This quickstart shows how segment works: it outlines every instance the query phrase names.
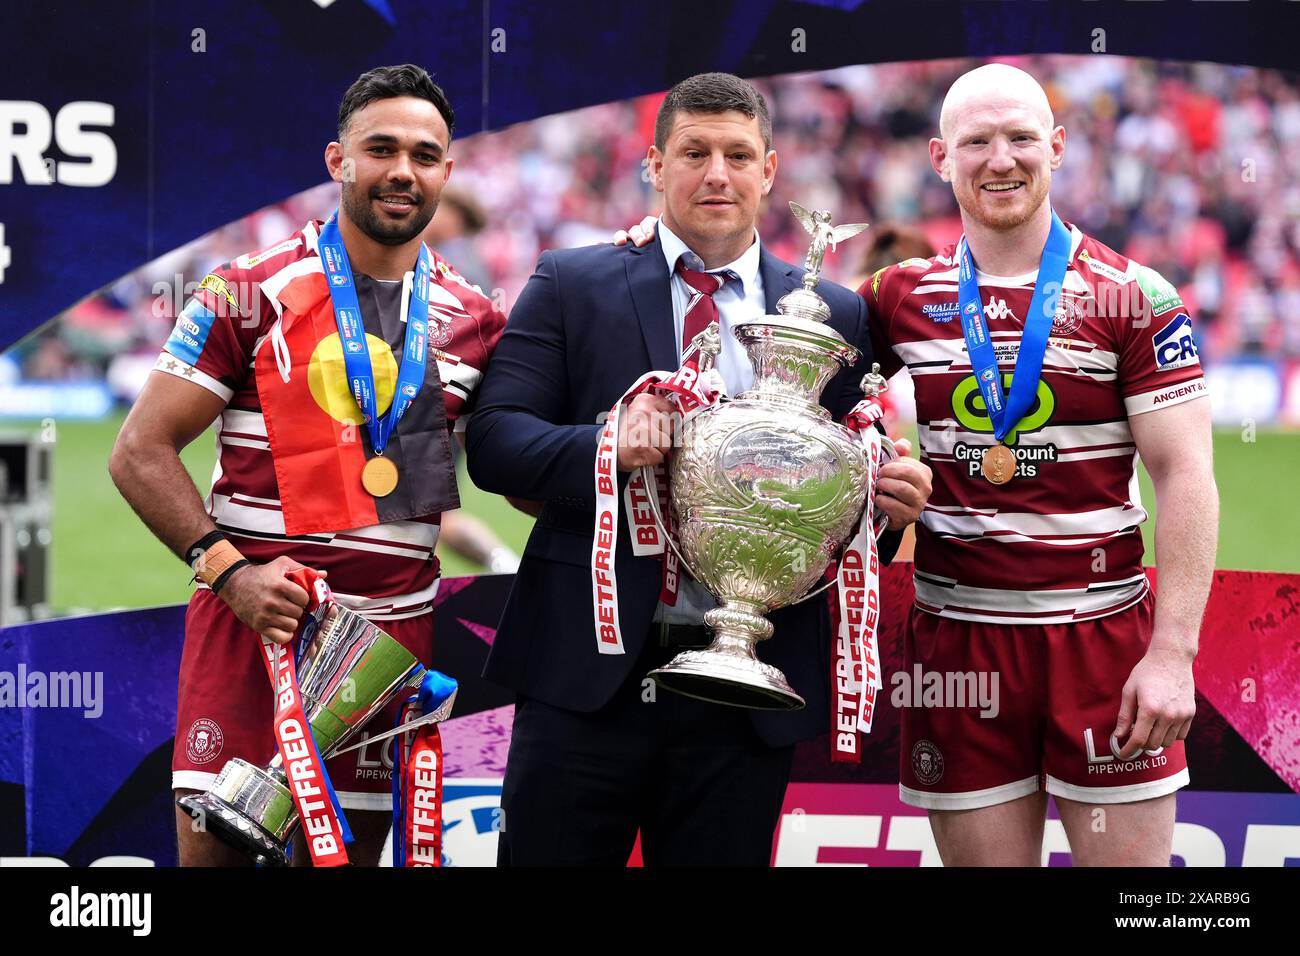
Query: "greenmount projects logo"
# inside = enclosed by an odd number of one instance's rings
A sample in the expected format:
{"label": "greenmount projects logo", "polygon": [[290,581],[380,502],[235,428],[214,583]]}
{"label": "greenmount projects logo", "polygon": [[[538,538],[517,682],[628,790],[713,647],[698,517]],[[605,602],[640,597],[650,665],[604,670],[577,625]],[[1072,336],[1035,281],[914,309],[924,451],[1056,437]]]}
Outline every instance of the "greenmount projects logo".
{"label": "greenmount projects logo", "polygon": [[[1016,478],[1037,478],[1040,463],[1057,461],[1058,448],[1054,443],[1022,446],[1018,444],[1021,435],[1039,430],[1050,422],[1056,403],[1054,392],[1045,380],[1040,380],[1034,401],[1019,422],[1004,438],[1004,443],[1015,455],[1017,462]],[[994,427],[979,388],[977,377],[973,374],[963,379],[954,389],[951,400],[952,411],[960,426],[970,432],[993,435]],[[953,448],[954,458],[965,463],[970,477],[980,474],[983,457],[989,445],[957,441]],[[1002,373],[1004,394],[1009,394],[1012,382],[1012,373]]]}

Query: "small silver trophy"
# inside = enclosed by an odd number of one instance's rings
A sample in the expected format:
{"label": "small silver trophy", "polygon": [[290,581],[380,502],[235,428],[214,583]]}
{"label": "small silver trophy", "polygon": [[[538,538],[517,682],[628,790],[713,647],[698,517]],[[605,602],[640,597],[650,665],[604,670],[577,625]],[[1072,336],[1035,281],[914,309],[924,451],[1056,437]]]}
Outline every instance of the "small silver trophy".
{"label": "small silver trophy", "polygon": [[[424,672],[418,660],[395,639],[359,615],[331,601],[319,605],[316,631],[311,635],[297,668],[303,708],[322,761],[340,752],[350,736],[399,693],[416,691]],[[223,840],[263,864],[285,865],[287,845],[300,821],[286,778],[279,753],[263,768],[237,757],[226,762],[209,791],[177,799],[178,804]],[[441,720],[448,717],[455,698],[454,692],[434,714],[421,716],[419,723]],[[395,735],[389,732],[371,738],[371,742]],[[293,653],[292,647],[284,647],[282,653]]]}

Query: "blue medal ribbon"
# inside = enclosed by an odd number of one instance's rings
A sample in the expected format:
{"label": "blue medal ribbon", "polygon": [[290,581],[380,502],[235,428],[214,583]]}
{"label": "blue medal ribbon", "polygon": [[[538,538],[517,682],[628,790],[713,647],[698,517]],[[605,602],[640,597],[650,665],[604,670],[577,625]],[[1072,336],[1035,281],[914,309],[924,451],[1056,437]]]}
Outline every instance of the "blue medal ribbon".
{"label": "blue medal ribbon", "polygon": [[318,241],[318,251],[323,264],[339,335],[342,343],[345,367],[352,393],[364,418],[375,454],[382,455],[394,428],[413,402],[425,379],[427,352],[428,293],[431,273],[431,259],[427,247],[421,244],[408,309],[403,351],[391,406],[383,416],[378,413],[378,396],[355,283],[344,244],[338,228],[336,211],[323,226]]}
{"label": "blue medal ribbon", "polygon": [[[394,868],[402,868],[406,866],[405,799],[405,786],[407,751],[404,739],[406,733],[392,737],[392,791],[393,825],[392,831],[393,863]],[[422,674],[418,689],[399,709],[395,727],[406,721],[408,708],[416,704],[421,714],[432,714],[456,692],[458,685],[456,680],[438,671],[425,669],[421,666],[419,670]]]}
{"label": "blue medal ribbon", "polygon": [[960,240],[957,250],[959,266],[959,310],[968,353],[997,441],[1001,442],[1032,406],[1036,398],[1046,347],[1067,269],[1072,235],[1053,210],[1050,231],[1041,256],[1038,274],[1028,314],[1025,319],[1012,380],[1010,396],[1004,397],[996,356],[983,314],[983,307],[972,258],[965,237]]}

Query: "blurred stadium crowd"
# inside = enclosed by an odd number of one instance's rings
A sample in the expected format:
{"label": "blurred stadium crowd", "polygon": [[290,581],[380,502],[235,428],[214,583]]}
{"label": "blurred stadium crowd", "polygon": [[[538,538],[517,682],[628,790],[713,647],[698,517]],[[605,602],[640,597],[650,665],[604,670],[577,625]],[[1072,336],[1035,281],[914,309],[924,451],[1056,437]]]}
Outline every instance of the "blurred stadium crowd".
{"label": "blurred stadium crowd", "polygon": [[[1300,76],[1272,71],[1207,64],[1179,64],[1100,56],[1018,58],[1013,61],[1040,78],[1067,133],[1066,162],[1054,180],[1053,201],[1061,214],[1112,247],[1157,269],[1178,286],[1198,321],[1203,357],[1212,361],[1244,355],[1300,356]],[[658,197],[643,176],[660,94],[555,116],[455,142],[456,168],[429,238],[435,248],[506,307],[513,303],[542,250],[608,240],[613,231],[659,210]],[[787,209],[787,200],[834,211],[835,221],[917,226],[937,248],[957,238],[960,226],[952,190],[929,169],[926,142],[936,129],[943,95],[956,76],[976,63],[964,60],[866,66],[761,81],[772,111],[779,168],[760,234],[779,257],[799,261],[807,238]],[[120,398],[132,399],[173,323],[176,275],[191,283],[234,255],[268,246],[313,217],[324,218],[337,202],[337,186],[329,182],[230,224],[138,270],[75,307],[10,352],[5,377],[39,381],[105,380]],[[866,243],[848,244],[827,263],[828,277],[855,285],[866,275]]]}

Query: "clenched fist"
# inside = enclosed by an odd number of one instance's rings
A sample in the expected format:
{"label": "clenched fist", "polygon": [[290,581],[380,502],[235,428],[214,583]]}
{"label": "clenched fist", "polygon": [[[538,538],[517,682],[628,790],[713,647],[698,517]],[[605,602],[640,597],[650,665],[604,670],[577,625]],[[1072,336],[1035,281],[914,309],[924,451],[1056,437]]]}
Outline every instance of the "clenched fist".
{"label": "clenched fist", "polygon": [[[266,564],[250,564],[235,571],[218,594],[244,624],[277,644],[285,645],[292,641],[309,598],[308,592],[284,576],[286,572],[298,569],[302,566],[287,557],[281,556]],[[326,572],[320,570],[319,577],[326,578]]]}
{"label": "clenched fist", "polygon": [[672,445],[675,407],[663,397],[645,393],[636,396],[620,414],[617,464],[619,471],[630,472],[641,466],[655,466],[661,464]]}
{"label": "clenched fist", "polygon": [[900,458],[882,465],[876,488],[875,505],[889,516],[888,530],[899,530],[916,521],[924,509],[932,490],[932,472],[928,466],[908,456],[911,450],[911,443],[905,439],[900,439],[894,443]]}

